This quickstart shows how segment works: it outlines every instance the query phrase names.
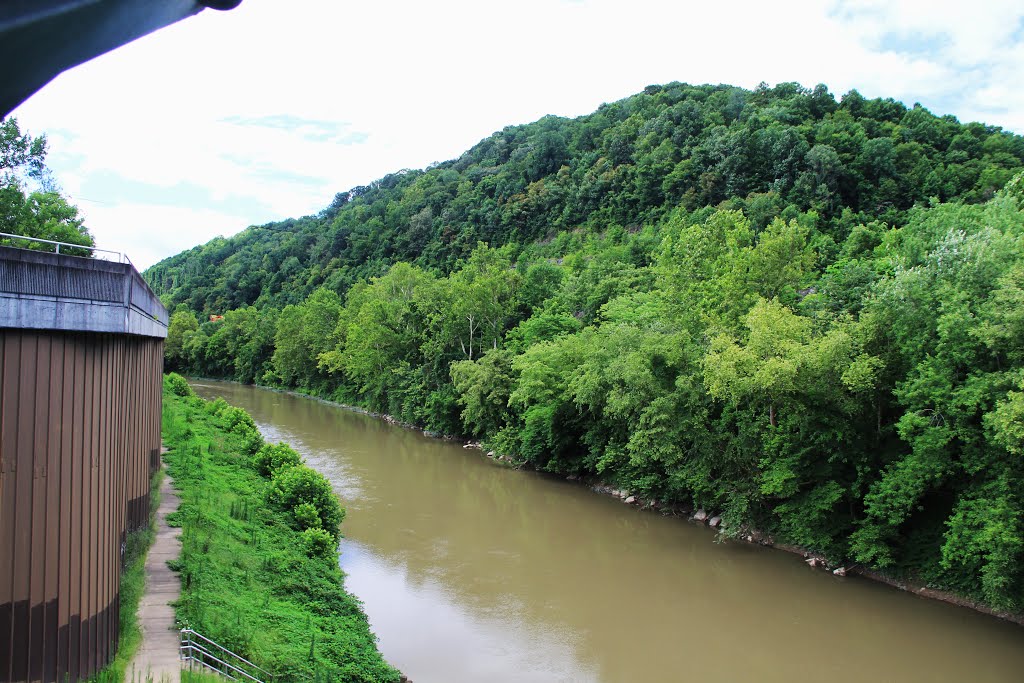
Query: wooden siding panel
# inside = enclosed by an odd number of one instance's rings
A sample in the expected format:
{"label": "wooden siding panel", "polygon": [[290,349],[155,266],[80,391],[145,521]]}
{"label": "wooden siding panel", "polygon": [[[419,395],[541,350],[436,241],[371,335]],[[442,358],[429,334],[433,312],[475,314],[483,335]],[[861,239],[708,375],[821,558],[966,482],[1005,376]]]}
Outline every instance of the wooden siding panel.
{"label": "wooden siding panel", "polygon": [[80,669],[80,655],[82,600],[81,582],[83,559],[83,477],[88,468],[84,466],[84,431],[85,427],[84,394],[86,367],[85,345],[75,344],[73,348],[72,371],[72,385],[75,398],[70,421],[68,425],[72,432],[71,459],[71,472],[70,545],[69,563],[71,567],[68,598],[69,606],[69,630],[68,676],[72,680],[78,680]]}
{"label": "wooden siding panel", "polygon": [[60,489],[61,471],[62,422],[64,386],[64,339],[55,336],[51,341],[49,374],[51,381],[49,388],[48,422],[46,492],[46,531],[44,593],[45,606],[43,680],[57,680],[59,633],[60,620],[58,614],[61,512],[61,493]]}
{"label": "wooden siding panel", "polygon": [[[2,374],[3,383],[0,387],[0,520],[13,520],[16,512],[15,502],[18,404],[18,361],[20,354],[20,338],[10,339],[3,337]],[[13,587],[15,558],[14,553],[0,553],[0,645],[5,655],[0,661],[0,680],[12,681],[13,616],[14,600]],[[0,527],[0,548],[12,548],[14,544],[14,524],[2,523]]]}
{"label": "wooden siding panel", "polygon": [[29,596],[29,626],[27,630],[28,679],[34,680],[42,678],[43,653],[45,648],[44,625],[46,604],[44,592],[47,506],[46,508],[46,469],[48,453],[48,443],[50,367],[50,336],[41,336],[36,340],[35,355],[35,402],[31,406],[34,424],[33,439],[33,449],[36,456],[32,464],[32,497],[29,528],[31,553],[28,578]]}
{"label": "wooden siding panel", "polygon": [[12,679],[16,681],[28,680],[28,630],[30,626],[30,609],[29,580],[31,563],[32,491],[32,474],[34,462],[34,403],[37,388],[34,380],[37,337],[31,336],[21,341],[17,363],[19,392],[17,398],[19,405],[16,442],[15,501],[13,554],[14,558],[13,587],[13,612],[11,664]]}
{"label": "wooden siding panel", "polygon": [[72,537],[72,491],[74,482],[73,473],[73,422],[76,402],[75,383],[75,364],[76,344],[65,343],[63,351],[63,373],[61,407],[60,493],[59,556],[58,609],[57,680],[63,680],[70,671],[70,620],[72,612],[70,596],[73,572]]}
{"label": "wooden siding panel", "polygon": [[160,398],[163,340],[122,335],[0,329],[0,681],[75,681],[88,677],[112,659],[118,646],[120,577],[127,531],[148,523],[149,478],[158,462],[151,457],[160,442]]}

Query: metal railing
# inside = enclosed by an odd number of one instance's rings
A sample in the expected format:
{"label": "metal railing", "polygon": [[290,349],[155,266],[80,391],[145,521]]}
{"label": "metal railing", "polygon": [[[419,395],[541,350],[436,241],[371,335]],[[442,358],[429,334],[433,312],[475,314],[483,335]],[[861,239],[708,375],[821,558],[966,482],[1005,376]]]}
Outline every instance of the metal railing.
{"label": "metal railing", "polygon": [[181,629],[180,634],[179,659],[196,663],[205,668],[237,681],[248,681],[252,683],[269,683],[273,681],[273,675],[249,661],[191,629]]}
{"label": "metal railing", "polygon": [[68,243],[21,235],[0,232],[0,238],[3,238],[54,245],[56,254],[61,254],[61,247],[76,249],[83,249],[92,252],[93,256],[105,260],[131,264],[130,260],[126,254],[110,250],[101,249],[91,246]]}

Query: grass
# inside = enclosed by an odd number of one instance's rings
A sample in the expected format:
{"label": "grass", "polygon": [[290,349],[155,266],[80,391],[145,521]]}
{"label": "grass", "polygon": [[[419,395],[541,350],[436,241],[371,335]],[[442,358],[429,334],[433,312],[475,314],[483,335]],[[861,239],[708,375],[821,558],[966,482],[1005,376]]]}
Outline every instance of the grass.
{"label": "grass", "polygon": [[279,683],[302,680],[347,681],[398,681],[401,675],[380,656],[359,600],[345,591],[336,553],[310,554],[291,512],[274,505],[267,495],[272,482],[256,471],[250,455],[263,444],[257,433],[254,441],[251,418],[220,402],[205,402],[171,377],[165,382],[163,431],[169,472],[180,490],[181,506],[167,521],[182,528],[182,554],[174,568],[181,573],[182,595],[176,607],[178,621],[273,673]]}

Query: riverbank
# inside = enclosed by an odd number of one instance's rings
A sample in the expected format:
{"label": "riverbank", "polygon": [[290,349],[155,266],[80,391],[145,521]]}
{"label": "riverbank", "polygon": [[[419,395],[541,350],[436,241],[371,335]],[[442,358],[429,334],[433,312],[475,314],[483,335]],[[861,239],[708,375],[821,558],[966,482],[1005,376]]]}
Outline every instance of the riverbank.
{"label": "riverbank", "polygon": [[[799,546],[775,538],[772,534],[745,527],[732,534],[721,527],[721,517],[703,510],[677,505],[662,505],[656,500],[645,500],[626,490],[618,489],[600,482],[588,482],[570,474],[566,479],[586,486],[597,493],[619,499],[625,504],[685,519],[691,523],[716,529],[731,542],[739,542],[766,547],[801,556],[810,569],[830,573],[841,579],[854,576],[877,582],[920,597],[947,603],[1024,626],[1024,614],[997,610],[979,601],[952,592],[934,588],[909,579],[894,577],[868,567],[849,563],[835,562],[820,554]],[[491,451],[486,456],[509,463],[509,460]],[[480,444],[470,442],[467,447],[481,448]]]}
{"label": "riverbank", "polygon": [[[977,600],[949,591],[938,589],[904,577],[895,577],[869,567],[851,563],[837,562],[811,550],[788,542],[770,533],[747,527],[735,533],[723,528],[721,517],[713,512],[673,502],[648,499],[626,489],[614,486],[594,477],[552,475],[547,476],[562,478],[599,494],[615,498],[627,505],[686,520],[693,524],[711,527],[730,541],[776,549],[803,557],[811,570],[833,573],[839,581],[846,577],[857,577],[883,584],[920,597],[961,607],[1016,624],[1024,626],[1024,614],[997,610]],[[427,437],[461,443],[464,448],[478,450],[483,457],[510,468],[534,470],[529,463],[491,449],[486,443],[462,436],[441,434],[424,429],[420,426],[402,421],[390,415],[343,403],[297,390],[254,384],[254,386],[270,391],[314,400],[321,403],[378,419],[388,424],[421,433]],[[242,385],[231,380],[204,379]]]}
{"label": "riverbank", "polygon": [[[264,444],[249,415],[220,401],[208,402],[196,397],[184,382],[172,375],[165,379],[163,426],[169,472],[179,489],[182,507],[168,521],[182,527],[182,556],[173,566],[181,574],[182,596],[176,606],[178,623],[195,629],[274,674],[276,681],[335,680],[398,683],[402,675],[382,659],[359,601],[344,589],[336,548],[337,520],[300,529],[291,511],[281,506],[282,481],[261,476],[253,466],[252,457]],[[299,464],[293,477],[312,482],[319,475]]]}
{"label": "riverbank", "polygon": [[665,671],[684,671],[694,679],[785,682],[813,670],[837,683],[873,679],[1011,683],[1024,668],[1024,631],[1017,625],[933,600],[925,600],[871,581],[839,578],[809,568],[796,555],[765,551],[748,543],[717,542],[709,530],[672,515],[653,514],[557,476],[506,467],[458,443],[437,439],[318,401],[233,383],[197,382],[192,386],[199,395],[246,409],[269,441],[287,441],[330,481],[346,503],[345,542],[340,558],[348,589],[362,600],[385,658],[418,680],[484,680],[500,683],[567,680],[614,682],[662,677]]}

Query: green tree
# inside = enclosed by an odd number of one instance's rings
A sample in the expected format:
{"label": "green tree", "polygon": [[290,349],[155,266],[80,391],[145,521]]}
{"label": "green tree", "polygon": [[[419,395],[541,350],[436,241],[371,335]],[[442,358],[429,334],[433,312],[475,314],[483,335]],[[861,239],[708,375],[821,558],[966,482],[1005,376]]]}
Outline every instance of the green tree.
{"label": "green tree", "polygon": [[400,263],[391,268],[384,276],[372,279],[370,283],[358,285],[349,291],[345,308],[340,314],[332,338],[337,340],[333,348],[324,351],[318,356],[320,367],[326,372],[340,374],[357,384],[359,392],[369,398],[374,409],[387,409],[389,392],[398,389],[398,378],[406,376],[407,371],[419,364],[421,346],[427,342],[425,304],[435,293],[436,280],[432,275],[410,264]]}
{"label": "green tree", "polygon": [[[0,232],[85,246],[94,246],[94,241],[75,207],[53,188],[45,162],[47,150],[45,136],[33,137],[21,131],[16,119],[10,118],[0,122]],[[5,238],[0,243],[26,248],[52,251],[54,246],[41,243]],[[64,252],[74,255],[89,256],[91,251],[70,249]],[[37,186],[37,190],[29,190],[30,186]]]}
{"label": "green tree", "polygon": [[287,385],[313,389],[327,377],[320,371],[319,357],[333,348],[333,335],[341,315],[342,305],[340,297],[333,291],[321,288],[315,291],[301,304],[285,306],[278,318],[272,362],[276,375]]}
{"label": "green tree", "polygon": [[507,250],[495,250],[480,242],[463,266],[450,276],[443,305],[445,313],[435,316],[435,322],[444,341],[458,350],[461,357],[471,361],[488,349],[496,349],[512,318],[515,308],[515,299],[520,277],[512,267]]}
{"label": "green tree", "polygon": [[[78,214],[78,208],[71,205],[58,192],[33,192],[25,199],[24,210],[20,219],[12,228],[20,235],[85,246],[94,246],[94,240]],[[88,250],[61,251],[77,255],[91,255]],[[25,243],[29,248],[52,249],[49,245],[36,245]]]}
{"label": "green tree", "polygon": [[797,390],[801,366],[806,360],[806,351],[811,339],[812,324],[810,320],[797,315],[774,299],[769,301],[760,298],[745,318],[747,334],[744,344],[725,334],[719,335],[713,339],[704,364],[705,383],[712,397],[738,402],[752,400],[765,406],[770,426],[777,427],[777,411],[783,401]]}
{"label": "green tree", "polygon": [[464,408],[461,415],[465,427],[474,435],[494,435],[510,421],[508,405],[513,379],[511,364],[512,354],[503,349],[490,349],[475,361],[468,360],[453,362],[451,366],[452,383],[459,396],[459,402]]}
{"label": "green tree", "polygon": [[178,370],[187,369],[189,362],[185,349],[185,333],[197,331],[199,326],[196,316],[192,311],[185,309],[179,309],[171,316],[164,348],[166,365],[168,370]]}
{"label": "green tree", "polygon": [[17,180],[18,176],[26,176],[40,179],[46,172],[45,160],[47,152],[47,144],[45,136],[33,137],[27,133],[22,132],[16,118],[11,117],[0,121],[0,184],[6,184]]}

